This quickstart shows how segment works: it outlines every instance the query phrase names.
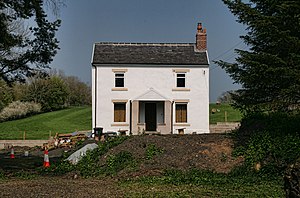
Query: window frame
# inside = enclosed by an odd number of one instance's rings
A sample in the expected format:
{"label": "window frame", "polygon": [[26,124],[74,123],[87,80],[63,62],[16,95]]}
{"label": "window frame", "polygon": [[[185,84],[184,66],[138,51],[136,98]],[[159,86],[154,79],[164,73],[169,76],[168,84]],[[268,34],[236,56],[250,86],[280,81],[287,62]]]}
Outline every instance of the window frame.
{"label": "window frame", "polygon": [[[115,80],[114,84],[115,82],[114,87],[117,88],[124,88],[125,86],[125,72],[115,72],[114,75]],[[119,83],[121,83],[121,85],[118,85],[118,79],[119,80],[121,80]]]}
{"label": "window frame", "polygon": [[[186,72],[179,72],[177,73],[176,74],[176,88],[186,88]],[[179,85],[182,83],[183,83],[183,85]]]}

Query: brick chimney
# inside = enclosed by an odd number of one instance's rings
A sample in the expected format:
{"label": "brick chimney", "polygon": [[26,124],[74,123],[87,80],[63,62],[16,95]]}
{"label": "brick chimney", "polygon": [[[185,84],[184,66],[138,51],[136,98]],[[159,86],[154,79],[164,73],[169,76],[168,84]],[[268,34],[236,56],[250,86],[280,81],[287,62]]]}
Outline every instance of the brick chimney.
{"label": "brick chimney", "polygon": [[207,39],[206,28],[203,29],[202,24],[203,23],[198,23],[197,27],[196,42],[196,49],[200,51],[204,51],[207,50]]}

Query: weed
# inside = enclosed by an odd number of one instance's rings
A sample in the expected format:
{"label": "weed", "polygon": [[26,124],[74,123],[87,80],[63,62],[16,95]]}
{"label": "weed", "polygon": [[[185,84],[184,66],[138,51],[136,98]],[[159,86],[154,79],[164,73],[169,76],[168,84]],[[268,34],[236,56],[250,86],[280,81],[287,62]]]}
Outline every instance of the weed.
{"label": "weed", "polygon": [[[121,184],[127,187],[133,186],[136,188],[137,186],[142,189],[150,189],[161,188],[165,189],[166,186],[169,186],[173,189],[181,188],[186,189],[189,194],[193,197],[196,195],[191,192],[196,192],[201,190],[201,193],[197,197],[202,196],[206,194],[210,197],[218,197],[221,195],[225,197],[235,197],[239,195],[238,197],[284,197],[284,192],[282,189],[283,182],[281,177],[275,176],[271,178],[249,170],[245,167],[239,167],[229,174],[221,173],[216,173],[209,171],[193,169],[194,170],[184,171],[173,169],[166,170],[162,176],[148,176],[135,179],[128,179]],[[191,196],[185,194],[186,198]],[[165,195],[169,195],[165,190]]]}
{"label": "weed", "polygon": [[99,143],[97,148],[93,150],[87,150],[86,155],[82,157],[80,161],[75,165],[72,164],[68,161],[63,160],[57,163],[51,165],[51,167],[47,168],[42,168],[38,169],[39,173],[49,175],[62,175],[72,171],[76,171],[76,172],[80,173],[81,176],[86,177],[94,177],[99,176],[106,173],[106,169],[102,167],[100,167],[98,163],[100,156],[105,154],[109,149],[118,145],[125,141],[125,140],[129,138],[128,136],[120,137],[122,136],[111,139],[110,139],[104,143]]}
{"label": "weed", "polygon": [[163,149],[159,148],[155,145],[153,144],[151,144],[147,146],[145,156],[146,154],[146,159],[149,160],[153,159],[154,156],[160,154],[161,154],[165,151]]}
{"label": "weed", "polygon": [[0,170],[0,180],[3,179],[7,178],[6,177],[5,174],[3,170]]}
{"label": "weed", "polygon": [[126,168],[132,169],[136,167],[137,163],[133,156],[130,152],[126,151],[123,151],[115,155],[109,155],[106,162],[107,167],[106,172],[109,174],[115,174],[120,171]]}
{"label": "weed", "polygon": [[223,152],[221,154],[221,162],[226,162],[228,158],[227,154]]}
{"label": "weed", "polygon": [[29,180],[37,177],[36,173],[24,171],[16,171],[18,172],[14,172],[12,175],[12,177],[16,177],[22,179]]}

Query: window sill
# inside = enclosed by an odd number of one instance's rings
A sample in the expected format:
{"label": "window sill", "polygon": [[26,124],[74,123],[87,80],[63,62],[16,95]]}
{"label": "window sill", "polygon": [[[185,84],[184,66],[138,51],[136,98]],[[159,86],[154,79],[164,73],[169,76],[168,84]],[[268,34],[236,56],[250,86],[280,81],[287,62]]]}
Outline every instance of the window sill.
{"label": "window sill", "polygon": [[128,91],[128,88],[120,87],[116,87],[111,89],[113,91]]}
{"label": "window sill", "polygon": [[174,126],[190,126],[190,124],[188,123],[174,123]]}
{"label": "window sill", "polygon": [[129,126],[129,124],[125,123],[115,123],[111,124],[111,126]]}
{"label": "window sill", "polygon": [[191,90],[188,88],[173,88],[172,91],[184,91],[189,92]]}

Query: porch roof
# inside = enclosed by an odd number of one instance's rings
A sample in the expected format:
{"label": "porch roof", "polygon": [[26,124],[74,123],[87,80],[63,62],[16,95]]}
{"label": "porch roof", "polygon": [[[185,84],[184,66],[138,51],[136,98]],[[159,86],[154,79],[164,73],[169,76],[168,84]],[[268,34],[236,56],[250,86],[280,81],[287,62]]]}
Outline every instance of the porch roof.
{"label": "porch roof", "polygon": [[161,94],[153,88],[150,88],[149,90],[137,97],[132,99],[134,101],[172,101],[166,97],[165,96]]}

